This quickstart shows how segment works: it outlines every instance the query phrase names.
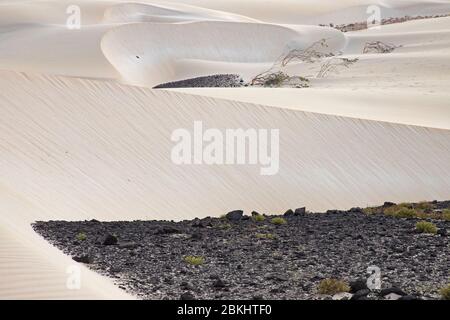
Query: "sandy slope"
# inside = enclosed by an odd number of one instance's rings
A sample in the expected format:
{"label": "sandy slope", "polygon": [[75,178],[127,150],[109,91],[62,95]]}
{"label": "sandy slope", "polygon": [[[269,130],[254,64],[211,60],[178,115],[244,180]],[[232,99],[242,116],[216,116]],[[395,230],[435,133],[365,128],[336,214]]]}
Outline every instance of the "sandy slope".
{"label": "sandy slope", "polygon": [[[281,214],[286,208],[304,205],[311,209],[342,208],[379,203],[387,199],[402,201],[449,197],[450,183],[450,135],[449,131],[376,122],[279,109],[126,86],[104,82],[2,72],[0,78],[0,104],[3,115],[0,121],[0,185],[2,238],[0,272],[0,297],[62,298],[91,297],[123,297],[100,277],[86,271],[86,281],[81,292],[64,290],[66,268],[71,262],[48,245],[36,239],[29,226],[32,221],[43,219],[131,219],[140,218],[177,219],[220,214],[236,208]],[[202,119],[207,127],[230,128],[280,128],[280,173],[275,176],[260,176],[258,166],[176,166],[170,161],[171,133],[176,128],[191,128],[194,120]]]}
{"label": "sandy slope", "polygon": [[[347,42],[344,52],[347,57],[357,57],[361,60],[349,69],[331,75],[325,79],[312,80],[312,89],[263,89],[259,88],[231,89],[180,89],[176,91],[248,102],[253,102],[278,107],[375,120],[385,121],[438,128],[450,129],[450,94],[448,90],[450,83],[450,17],[430,20],[415,21],[399,24],[382,26],[379,30],[367,30],[346,34]],[[361,54],[364,44],[371,41],[380,41],[402,46],[390,54]],[[314,75],[318,72],[318,65],[300,64],[287,69],[291,74]]]}

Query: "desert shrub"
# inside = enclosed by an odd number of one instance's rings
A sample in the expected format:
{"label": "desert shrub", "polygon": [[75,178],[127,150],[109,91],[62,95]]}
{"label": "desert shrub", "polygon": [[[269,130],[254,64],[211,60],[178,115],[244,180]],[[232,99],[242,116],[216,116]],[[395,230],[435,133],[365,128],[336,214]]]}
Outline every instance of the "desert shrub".
{"label": "desert shrub", "polygon": [[324,279],[319,283],[318,288],[318,292],[321,294],[333,295],[338,293],[345,292],[349,292],[350,288],[348,284],[344,281],[335,279]]}
{"label": "desert shrub", "polygon": [[448,284],[448,285],[440,290],[440,294],[441,294],[443,300],[450,300],[450,284]]}
{"label": "desert shrub", "polygon": [[370,42],[366,43],[364,49],[363,47],[363,52],[364,54],[371,53],[390,53],[402,46],[397,46],[393,44],[386,43],[379,41],[373,41],[375,42]]}
{"label": "desert shrub", "polygon": [[205,260],[202,256],[186,256],[184,259],[185,262],[191,265],[193,265],[195,266],[204,264]]}
{"label": "desert shrub", "polygon": [[421,210],[428,210],[432,209],[432,205],[428,202],[424,201],[419,203],[414,207]]}
{"label": "desert shrub", "polygon": [[448,221],[450,221],[450,209],[445,209],[444,211],[443,209],[442,215],[442,219]]}
{"label": "desert shrub", "polygon": [[368,215],[375,214],[379,211],[379,208],[375,207],[366,207],[368,208],[364,208],[363,211],[364,213]]}
{"label": "desert shrub", "polygon": [[272,224],[278,225],[282,225],[287,223],[287,222],[284,218],[280,217],[276,217],[271,220]]}
{"label": "desert shrub", "polygon": [[233,228],[231,227],[233,226],[229,223],[226,223],[219,225],[219,229],[226,230]]}
{"label": "desert shrub", "polygon": [[252,218],[254,221],[259,222],[265,221],[265,217],[262,215],[259,214],[252,216]]}
{"label": "desert shrub", "polygon": [[435,234],[437,233],[437,228],[433,223],[425,221],[421,221],[416,224],[416,230],[422,233],[426,233]]}
{"label": "desert shrub", "polygon": [[402,205],[399,205],[393,206],[384,210],[384,213],[387,215],[400,218],[413,218],[417,216],[417,214],[415,210],[407,207],[406,206],[401,204]]}
{"label": "desert shrub", "polygon": [[260,239],[275,240],[276,238],[276,236],[272,234],[264,234],[258,233],[257,235],[256,233],[256,238]]}
{"label": "desert shrub", "polygon": [[76,235],[76,239],[80,241],[83,241],[87,239],[87,235],[85,233],[81,232]]}

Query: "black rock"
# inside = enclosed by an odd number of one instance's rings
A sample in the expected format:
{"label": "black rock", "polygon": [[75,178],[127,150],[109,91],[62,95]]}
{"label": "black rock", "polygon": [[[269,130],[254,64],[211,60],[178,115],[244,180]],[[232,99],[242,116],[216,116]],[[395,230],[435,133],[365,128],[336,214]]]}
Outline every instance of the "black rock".
{"label": "black rock", "polygon": [[191,239],[196,240],[202,240],[203,238],[203,237],[202,233],[198,232],[196,232],[191,235]]}
{"label": "black rock", "polygon": [[170,226],[162,226],[157,229],[155,233],[156,235],[173,234],[177,234],[182,233],[180,232],[182,231],[177,228]]}
{"label": "black rock", "polygon": [[294,211],[292,209],[290,209],[288,210],[284,213],[285,218],[286,217],[294,216]]}
{"label": "black rock", "polygon": [[118,243],[118,240],[116,236],[109,234],[108,234],[104,236],[101,241],[102,245],[114,245]]}
{"label": "black rock", "polygon": [[352,300],[359,300],[364,297],[368,297],[367,296],[370,292],[370,290],[368,289],[362,289],[358,291],[354,293],[354,294],[351,299]]}
{"label": "black rock", "polygon": [[359,207],[353,207],[355,208],[351,208],[348,212],[353,213],[364,213],[363,209]]}
{"label": "black rock", "polygon": [[232,211],[227,214],[226,217],[229,221],[240,221],[242,219],[243,215],[243,210],[234,210],[236,211]]}
{"label": "black rock", "polygon": [[216,279],[218,280],[214,281],[213,286],[215,288],[222,288],[226,287],[226,286],[225,282],[220,279]]}
{"label": "black rock", "polygon": [[139,245],[137,243],[133,242],[123,242],[125,243],[120,243],[119,246],[120,249],[134,249],[138,247]]}
{"label": "black rock", "polygon": [[190,292],[186,292],[182,294],[181,293],[180,300],[195,300],[195,296],[191,293]]}
{"label": "black rock", "polygon": [[297,216],[306,214],[306,207],[301,207],[303,208],[297,208],[294,213],[294,215],[296,215]]}
{"label": "black rock", "polygon": [[263,300],[264,300],[264,299],[262,295],[256,295],[252,297],[252,300],[258,301]]}
{"label": "black rock", "polygon": [[384,202],[383,207],[384,208],[386,208],[391,207],[396,205],[395,203],[391,202]]}
{"label": "black rock", "polygon": [[350,293],[355,293],[362,290],[368,289],[367,284],[367,280],[362,278],[357,280],[356,280],[349,283],[350,289]]}
{"label": "black rock", "polygon": [[448,235],[447,230],[448,229],[439,229],[437,232],[437,234],[441,236],[442,237],[446,237]]}
{"label": "black rock", "polygon": [[81,256],[76,256],[72,257],[73,260],[80,263],[89,264],[93,262],[93,260],[91,256],[87,255],[79,255]]}
{"label": "black rock", "polygon": [[382,289],[380,293],[380,295],[384,297],[385,296],[390,295],[388,294],[394,293],[401,296],[406,296],[407,294],[399,288],[395,287],[391,287],[391,288]]}
{"label": "black rock", "polygon": [[258,212],[254,211],[252,211],[251,215],[254,216],[259,216],[260,214]]}

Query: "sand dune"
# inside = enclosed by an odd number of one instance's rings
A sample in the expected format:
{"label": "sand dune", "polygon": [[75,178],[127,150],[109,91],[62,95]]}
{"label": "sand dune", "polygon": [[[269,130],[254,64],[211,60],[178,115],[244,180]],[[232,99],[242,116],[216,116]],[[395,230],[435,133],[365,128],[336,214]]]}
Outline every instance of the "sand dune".
{"label": "sand dune", "polygon": [[[280,57],[283,53],[296,48],[303,48],[325,36],[330,38],[330,51],[337,51],[344,46],[345,38],[338,30],[315,27],[321,30],[320,34],[301,32],[285,27],[265,24],[251,23],[205,22],[192,22],[183,24],[149,24],[143,23],[119,27],[107,33],[102,39],[102,49],[105,55],[111,63],[120,73],[127,83],[152,87],[162,83],[180,79],[175,68],[177,61],[193,59],[219,62],[242,63],[271,63]],[[209,73],[214,72],[212,67]]]}
{"label": "sand dune", "polygon": [[[88,0],[78,1],[82,11],[81,30],[69,30],[66,26],[68,0],[55,1],[0,1],[0,221],[0,298],[67,299],[90,298],[133,299],[107,279],[77,264],[35,234],[29,225],[34,221],[55,219],[80,220],[182,219],[222,214],[234,209],[254,210],[270,213],[282,213],[288,208],[305,206],[312,211],[378,204],[387,200],[400,202],[450,198],[450,113],[448,88],[450,84],[450,18],[416,21],[346,34],[333,29],[308,24],[365,21],[367,5],[374,2],[382,7],[383,15],[396,16],[450,12],[449,1],[389,0],[382,1],[332,0],[295,0],[245,1],[226,0],[142,1],[137,2]],[[208,128],[280,129],[280,172],[273,176],[261,176],[259,165],[227,166],[177,166],[171,161],[172,131],[181,128],[192,130],[193,122],[200,120]],[[238,73],[247,80],[267,68],[288,48],[302,48],[322,38],[328,39],[331,51],[342,51],[345,57],[359,57],[360,61],[350,69],[323,79],[313,79],[311,89],[188,89],[173,91],[152,90],[147,88],[164,82],[217,73]],[[360,53],[367,41],[387,41],[403,46],[390,55]],[[81,267],[83,284],[80,290],[68,290],[66,268],[74,265]],[[292,74],[311,75],[317,71],[317,65],[295,64],[286,70]]]}
{"label": "sand dune", "polygon": [[[3,115],[0,121],[1,152],[0,167],[2,238],[0,273],[2,279],[13,276],[13,281],[1,280],[0,297],[62,298],[67,297],[119,297],[118,293],[97,277],[86,271],[87,277],[92,277],[81,292],[64,290],[64,272],[70,262],[49,245],[37,240],[28,223],[37,220],[62,219],[74,220],[95,218],[105,220],[146,218],[177,219],[220,214],[236,208],[276,213],[300,205],[319,210],[380,203],[385,200],[401,201],[449,197],[450,134],[448,130],[438,130],[280,109],[126,86],[105,82],[3,72],[0,77],[0,103]],[[171,133],[176,128],[191,128],[194,120],[202,119],[207,127],[230,128],[280,128],[280,173],[270,177],[260,176],[258,168],[253,166],[176,166],[170,161]],[[39,279],[34,286],[27,280],[35,276]]]}

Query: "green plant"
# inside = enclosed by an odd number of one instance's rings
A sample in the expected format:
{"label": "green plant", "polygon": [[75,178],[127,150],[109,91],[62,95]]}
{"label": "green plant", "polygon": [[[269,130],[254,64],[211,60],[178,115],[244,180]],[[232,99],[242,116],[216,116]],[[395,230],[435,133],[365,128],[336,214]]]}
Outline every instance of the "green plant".
{"label": "green plant", "polygon": [[260,239],[275,240],[276,238],[276,236],[272,234],[266,234],[258,233],[257,235],[256,233],[256,238]]}
{"label": "green plant", "polygon": [[450,300],[450,284],[448,284],[448,285],[440,290],[440,294],[441,294],[443,300]]}
{"label": "green plant", "polygon": [[320,282],[318,286],[318,292],[321,294],[333,295],[339,293],[343,292],[347,292],[351,291],[349,286],[345,281],[329,278],[330,279],[325,279]]}
{"label": "green plant", "polygon": [[414,207],[421,210],[428,210],[432,209],[432,205],[429,202],[423,201],[419,203]]}
{"label": "green plant", "polygon": [[186,256],[184,259],[185,262],[191,265],[197,266],[200,265],[204,264],[205,260],[202,256]]}
{"label": "green plant", "polygon": [[287,222],[284,218],[280,217],[274,217],[273,219],[272,217],[272,221],[271,219],[272,224],[278,225],[282,225],[287,223]]}
{"label": "green plant", "polygon": [[252,219],[257,222],[260,222],[265,221],[265,217],[263,215],[259,214],[252,216]]}
{"label": "green plant", "polygon": [[81,232],[76,235],[76,239],[79,241],[85,241],[87,239],[87,235],[85,233]]}
{"label": "green plant", "polygon": [[233,228],[231,227],[233,226],[229,223],[224,223],[219,225],[219,229],[226,230]]}
{"label": "green plant", "polygon": [[421,221],[416,224],[416,230],[417,230],[422,233],[436,234],[437,232],[437,228],[433,223],[425,221]]}
{"label": "green plant", "polygon": [[450,209],[445,209],[444,211],[443,209],[442,215],[442,219],[448,221],[450,221]]}
{"label": "green plant", "polygon": [[400,204],[385,209],[384,212],[386,215],[401,218],[413,218],[417,217],[417,213],[414,209],[410,208],[410,204]]}

